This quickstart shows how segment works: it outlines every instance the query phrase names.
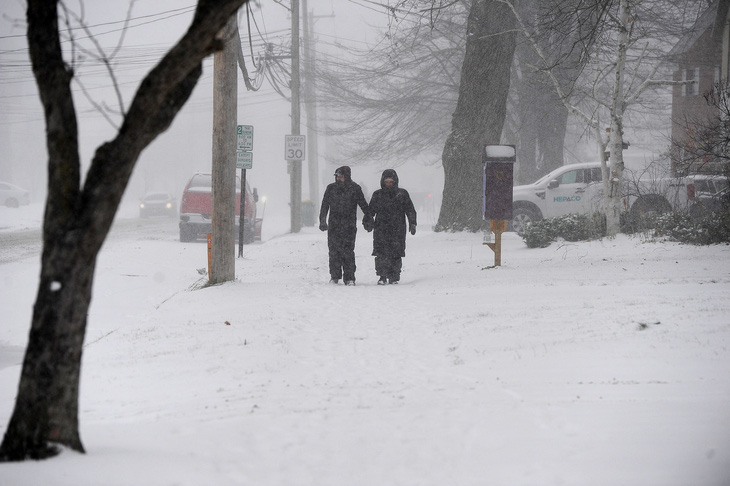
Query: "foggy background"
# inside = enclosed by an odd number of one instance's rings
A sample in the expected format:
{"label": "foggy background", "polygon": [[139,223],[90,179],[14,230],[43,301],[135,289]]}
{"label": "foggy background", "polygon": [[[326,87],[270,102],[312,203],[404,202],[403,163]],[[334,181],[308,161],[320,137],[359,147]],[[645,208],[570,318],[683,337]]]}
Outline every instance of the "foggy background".
{"label": "foggy background", "polygon": [[[3,1],[0,25],[0,179],[29,189],[32,202],[44,202],[46,191],[46,153],[43,114],[31,70],[25,36],[25,1]],[[85,3],[71,2],[68,7],[82,13],[84,21],[107,54],[111,54],[123,38],[120,49],[112,61],[126,109],[142,78],[184,33],[192,18],[195,3],[169,0],[136,0],[126,32],[123,24],[130,4],[124,1],[98,0]],[[138,200],[151,191],[167,191],[179,200],[184,186],[193,172],[211,172],[213,101],[213,56],[205,60],[203,74],[191,97],[168,130],[159,137],[141,154],[118,214],[134,216]],[[290,103],[279,95],[265,79],[259,91],[247,91],[238,70],[238,124],[254,125],[253,169],[246,172],[249,185],[259,191],[258,216],[264,216],[263,239],[289,231],[289,176],[284,155],[284,137],[291,132]],[[315,14],[313,40],[318,62],[326,62],[327,56],[340,56],[339,44],[364,48],[381,43],[390,20],[386,14],[365,2],[325,0],[307,0],[307,9]],[[353,165],[353,179],[362,185],[367,197],[378,187],[381,170],[396,167],[402,187],[409,190],[417,207],[420,224],[435,224],[438,215],[443,187],[443,171],[440,164],[426,165],[422,162],[398,160],[363,160],[361,165]],[[77,110],[83,176],[97,147],[114,136],[116,130],[74,82],[74,100]],[[254,56],[264,53],[264,40],[280,48],[289,47],[291,23],[288,8],[275,2],[261,2],[260,6],[251,5],[256,25],[250,25]],[[77,50],[74,63],[77,78],[96,104],[117,107],[117,99],[108,73],[99,62]],[[317,212],[322,194],[338,165],[337,145],[321,133],[328,121],[327,110],[318,106],[319,194],[309,193],[307,160],[303,163],[302,200],[313,200]],[[648,154],[659,152],[670,123],[667,116],[666,124],[649,123],[649,129],[635,135],[627,128],[633,149],[624,153],[628,166],[643,166]],[[580,127],[573,126],[566,138],[566,162],[571,163],[597,160],[593,141],[581,139]],[[245,13],[239,17],[239,27],[249,75],[253,72]],[[87,48],[94,48],[85,31],[73,30],[76,41]],[[302,106],[301,133],[306,135],[307,119]],[[424,159],[440,160],[440,153],[426,154]],[[121,116],[116,116],[113,121],[120,124]]]}

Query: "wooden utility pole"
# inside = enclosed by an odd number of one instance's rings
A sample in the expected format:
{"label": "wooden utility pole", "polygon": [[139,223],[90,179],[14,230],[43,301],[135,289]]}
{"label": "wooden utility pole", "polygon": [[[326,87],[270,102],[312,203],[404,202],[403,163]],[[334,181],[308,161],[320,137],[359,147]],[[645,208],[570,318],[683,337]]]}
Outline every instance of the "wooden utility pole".
{"label": "wooden utility pole", "polygon": [[[292,68],[291,91],[291,135],[300,135],[300,84],[299,31],[299,0],[292,0],[291,7],[291,48]],[[297,233],[301,230],[302,224],[301,217],[302,183],[302,160],[293,160],[290,162],[290,198],[291,220],[291,233]]]}
{"label": "wooden utility pole", "polygon": [[315,60],[315,50],[312,45],[312,38],[314,23],[314,13],[307,10],[307,0],[302,0],[303,22],[303,49],[305,58],[304,69],[304,100],[306,116],[307,146],[306,145],[309,189],[309,199],[317,208],[319,199],[319,176],[317,132],[316,89]]}
{"label": "wooden utility pole", "polygon": [[214,105],[212,155],[212,201],[213,205],[210,283],[220,283],[235,280],[235,197],[237,122],[237,45],[236,27],[237,17],[233,15],[223,30],[224,50],[214,54]]}

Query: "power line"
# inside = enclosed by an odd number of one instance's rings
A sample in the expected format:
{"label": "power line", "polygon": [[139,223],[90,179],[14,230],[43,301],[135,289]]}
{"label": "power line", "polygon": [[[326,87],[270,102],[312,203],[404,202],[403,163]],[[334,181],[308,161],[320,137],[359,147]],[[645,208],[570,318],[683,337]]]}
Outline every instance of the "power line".
{"label": "power line", "polygon": [[[169,10],[155,14],[146,15],[137,17],[133,17],[127,20],[106,22],[85,26],[90,29],[107,26],[122,24],[129,21],[135,21],[150,18],[157,17],[171,13],[173,14],[146,22],[130,25],[125,28],[132,28],[150,24],[182,15],[195,11],[195,6]],[[58,33],[63,34],[85,29],[84,27],[80,26],[66,29],[60,29]],[[0,36],[0,40],[20,38],[26,37],[26,34],[15,34],[17,35]],[[120,31],[125,29],[117,29],[94,34],[95,36],[99,36]],[[75,38],[75,40],[88,38],[88,37]]]}

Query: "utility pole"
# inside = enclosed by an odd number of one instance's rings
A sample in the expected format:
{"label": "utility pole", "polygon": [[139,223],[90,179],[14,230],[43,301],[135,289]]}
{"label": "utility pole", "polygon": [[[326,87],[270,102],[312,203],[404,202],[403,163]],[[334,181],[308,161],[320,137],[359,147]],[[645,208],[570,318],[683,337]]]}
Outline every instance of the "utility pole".
{"label": "utility pole", "polygon": [[212,200],[213,208],[210,283],[214,284],[235,280],[235,198],[237,123],[237,44],[238,40],[236,24],[237,19],[234,14],[223,29],[224,49],[214,54],[214,105],[212,151]]}
{"label": "utility pole", "polygon": [[[292,68],[291,91],[291,135],[300,135],[300,79],[299,36],[299,0],[291,0],[291,48]],[[302,187],[302,160],[292,160],[290,163],[290,193],[291,225],[291,233],[298,233],[302,228],[301,213]]]}
{"label": "utility pole", "polygon": [[314,14],[307,10],[307,0],[302,0],[303,18],[304,29],[303,34],[303,48],[305,56],[304,73],[304,101],[306,109],[307,131],[307,157],[309,192],[309,199],[316,207],[319,200],[319,177],[317,133],[316,90],[315,57],[315,50],[312,46],[312,38],[314,23]]}

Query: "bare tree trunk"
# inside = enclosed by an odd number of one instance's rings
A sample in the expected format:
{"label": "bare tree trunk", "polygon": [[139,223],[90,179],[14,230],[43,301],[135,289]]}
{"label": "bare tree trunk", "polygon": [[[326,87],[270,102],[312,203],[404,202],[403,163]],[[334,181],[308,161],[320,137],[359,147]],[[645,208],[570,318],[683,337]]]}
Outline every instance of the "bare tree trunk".
{"label": "bare tree trunk", "polygon": [[78,402],[81,359],[96,258],[110,227],[133,168],[142,150],[168,127],[191,93],[201,74],[203,58],[223,47],[215,35],[245,0],[200,0],[191,26],[186,34],[148,75],[139,88],[116,138],[97,149],[82,190],[80,186],[80,164],[76,118],[70,88],[73,73],[64,62],[59,40],[57,8],[58,0],[28,0],[27,12],[29,49],[33,68],[45,114],[48,154],[48,196],[44,218],[41,276],[31,324],[31,329],[14,409],[0,448],[0,461],[44,458],[56,454],[59,444],[83,452],[78,425]]}
{"label": "bare tree trunk", "polygon": [[[563,165],[565,160],[564,151],[565,139],[569,112],[551,86],[545,84],[542,91],[546,94],[542,98],[549,108],[541,119],[541,128],[538,134],[538,142],[539,152],[541,160],[539,177]],[[536,178],[531,181],[525,182],[533,182]]]}
{"label": "bare tree trunk", "polygon": [[[516,61],[513,68],[512,79],[512,91],[516,97],[515,109],[518,120],[518,126],[516,134],[518,169],[515,179],[519,184],[531,183],[546,173],[563,165],[563,149],[566,130],[568,113],[559,97],[555,94],[549,79],[544,73],[534,69],[540,62],[540,58],[529,43],[518,41],[515,53]],[[520,7],[524,15],[534,16],[539,4],[527,2],[521,2]]]}
{"label": "bare tree trunk", "polygon": [[491,0],[474,0],[467,23],[467,39],[466,52],[462,69],[458,103],[452,119],[452,129],[445,144],[442,159],[445,175],[445,185],[441,210],[436,230],[463,230],[478,231],[483,225],[481,210],[481,149],[485,143],[499,143],[506,114],[506,103],[509,89],[510,71],[515,48],[514,16],[508,7],[501,3]]}
{"label": "bare tree trunk", "polygon": [[534,55],[532,50],[523,43],[518,43],[515,53],[515,62],[513,66],[511,80],[511,89],[514,94],[513,115],[516,119],[516,126],[511,134],[516,145],[518,163],[514,180],[520,184],[525,184],[537,179],[538,171],[538,142],[537,115],[535,111],[536,101],[539,95],[534,85],[535,74],[529,66],[531,62],[530,57]]}
{"label": "bare tree trunk", "polygon": [[608,236],[614,236],[620,232],[620,219],[622,195],[621,186],[624,171],[623,150],[623,118],[626,107],[626,103],[624,95],[624,74],[628,44],[629,10],[626,0],[620,0],[619,4],[618,27],[619,28],[615,78],[611,107],[610,162],[609,187],[606,196],[606,212],[607,232]]}
{"label": "bare tree trunk", "polygon": [[[520,184],[531,183],[543,175],[563,165],[564,161],[563,149],[567,126],[568,111],[549,83],[549,79],[542,73],[524,69],[520,80],[513,75],[514,88],[517,96],[516,109],[518,120],[517,158],[519,162],[519,169],[516,179]],[[521,50],[526,54],[532,54],[530,46]]]}

